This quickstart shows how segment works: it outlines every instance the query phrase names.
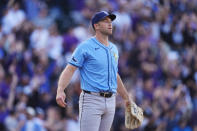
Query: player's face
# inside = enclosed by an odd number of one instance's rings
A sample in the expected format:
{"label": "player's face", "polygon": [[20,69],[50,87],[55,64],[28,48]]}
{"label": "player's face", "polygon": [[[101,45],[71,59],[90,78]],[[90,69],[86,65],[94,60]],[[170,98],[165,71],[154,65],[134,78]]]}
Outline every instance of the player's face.
{"label": "player's face", "polygon": [[106,35],[111,35],[112,33],[112,22],[110,18],[106,17],[106,18],[98,22],[97,26],[97,30]]}

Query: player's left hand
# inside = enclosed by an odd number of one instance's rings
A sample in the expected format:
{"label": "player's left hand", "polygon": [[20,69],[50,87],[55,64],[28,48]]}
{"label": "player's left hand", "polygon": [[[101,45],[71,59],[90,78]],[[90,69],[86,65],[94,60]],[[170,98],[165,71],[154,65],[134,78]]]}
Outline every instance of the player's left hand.
{"label": "player's left hand", "polygon": [[132,101],[131,100],[129,107],[128,105],[125,109],[125,124],[126,128],[130,129],[134,129],[140,127],[142,123],[144,118],[143,114],[143,110],[139,107]]}
{"label": "player's left hand", "polygon": [[125,106],[127,107],[131,105],[131,100],[130,96],[127,96],[125,100],[124,98]]}
{"label": "player's left hand", "polygon": [[125,106],[127,107],[131,105],[131,100],[129,99],[127,100],[125,100]]}

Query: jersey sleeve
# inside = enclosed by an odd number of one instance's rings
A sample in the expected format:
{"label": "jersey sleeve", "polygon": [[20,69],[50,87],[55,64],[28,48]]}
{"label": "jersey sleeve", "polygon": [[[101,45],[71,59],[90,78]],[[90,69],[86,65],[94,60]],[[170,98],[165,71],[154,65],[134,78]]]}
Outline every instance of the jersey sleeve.
{"label": "jersey sleeve", "polygon": [[86,53],[85,49],[86,49],[84,45],[82,44],[80,44],[74,51],[71,58],[69,62],[69,64],[73,65],[77,67],[82,67],[85,59],[85,51]]}

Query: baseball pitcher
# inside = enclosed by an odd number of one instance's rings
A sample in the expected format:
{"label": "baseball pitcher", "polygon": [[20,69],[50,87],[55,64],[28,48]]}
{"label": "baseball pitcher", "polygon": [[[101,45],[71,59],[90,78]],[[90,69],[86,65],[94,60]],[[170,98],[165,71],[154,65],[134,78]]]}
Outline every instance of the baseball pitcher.
{"label": "baseball pitcher", "polygon": [[116,19],[116,15],[103,11],[95,13],[91,20],[92,26],[95,32],[95,36],[94,36],[79,44],[79,45],[75,50],[69,63],[60,75],[58,85],[56,99],[57,103],[62,107],[67,107],[65,102],[66,96],[64,90],[68,85],[74,72],[78,68],[80,72],[81,82],[81,88],[82,90],[79,101],[79,108],[80,130],[83,131],[110,131],[114,116],[115,112],[115,103],[116,93],[118,92],[125,102],[126,107],[125,114],[125,123],[126,127],[132,129],[136,128],[140,126],[143,119],[143,113],[141,109],[133,102],[129,98],[128,92],[126,90],[118,73],[118,60],[119,56],[117,47],[113,43],[108,40],[108,36],[112,34],[112,21]]}

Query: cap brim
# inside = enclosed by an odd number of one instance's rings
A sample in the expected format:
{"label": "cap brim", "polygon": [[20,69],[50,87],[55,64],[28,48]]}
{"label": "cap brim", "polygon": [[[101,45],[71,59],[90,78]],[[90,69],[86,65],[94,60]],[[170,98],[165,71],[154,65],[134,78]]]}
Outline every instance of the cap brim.
{"label": "cap brim", "polygon": [[109,17],[111,20],[112,21],[116,19],[116,15],[112,14],[110,14],[107,16],[105,17]]}

